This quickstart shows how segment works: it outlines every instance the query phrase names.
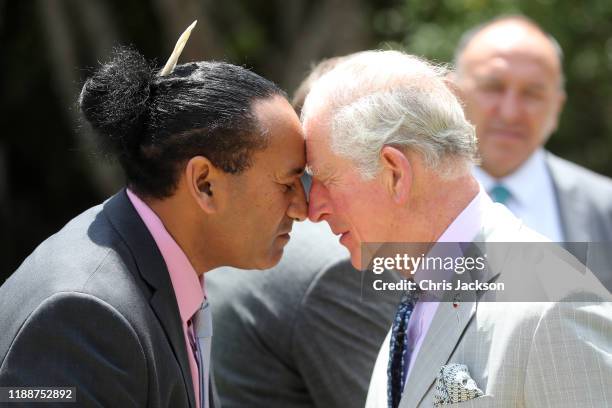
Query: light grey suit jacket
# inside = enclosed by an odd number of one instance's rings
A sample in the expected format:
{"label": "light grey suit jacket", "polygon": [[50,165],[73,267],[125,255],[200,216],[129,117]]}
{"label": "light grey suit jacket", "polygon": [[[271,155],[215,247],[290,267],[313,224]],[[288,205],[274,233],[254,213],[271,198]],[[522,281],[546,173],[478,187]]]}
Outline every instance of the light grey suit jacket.
{"label": "light grey suit jacket", "polygon": [[[450,363],[465,364],[484,395],[468,402],[444,405],[450,407],[605,407],[612,403],[612,305],[609,292],[603,288],[590,272],[579,273],[554,257],[557,267],[540,268],[534,273],[521,274],[519,282],[524,282],[524,288],[542,302],[510,302],[510,296],[489,292],[484,292],[484,298],[474,297],[461,302],[456,309],[451,303],[440,303],[435,315],[407,379],[399,408],[432,407],[436,377],[441,366]],[[503,206],[493,205],[485,213],[480,239],[485,246],[492,242],[531,242],[544,240],[541,236],[529,230]],[[387,367],[389,352],[389,334],[381,348],[372,376],[366,408],[383,408],[387,406]],[[505,269],[494,268],[495,273],[486,277],[488,281],[503,280],[505,272],[510,280],[521,273],[514,268],[509,274]],[[509,266],[519,261],[528,264],[539,261],[537,250],[530,255],[519,259],[510,257]],[[576,295],[588,295],[589,302],[571,302]],[[550,282],[559,282],[556,288]]]}
{"label": "light grey suit jacket", "polygon": [[607,289],[612,292],[612,274],[610,266],[612,262],[612,251],[601,250],[601,242],[612,243],[612,180],[554,155],[546,151],[546,163],[549,169],[555,190],[565,241],[570,242],[583,242],[594,243],[591,249],[582,254],[567,248],[589,267]]}

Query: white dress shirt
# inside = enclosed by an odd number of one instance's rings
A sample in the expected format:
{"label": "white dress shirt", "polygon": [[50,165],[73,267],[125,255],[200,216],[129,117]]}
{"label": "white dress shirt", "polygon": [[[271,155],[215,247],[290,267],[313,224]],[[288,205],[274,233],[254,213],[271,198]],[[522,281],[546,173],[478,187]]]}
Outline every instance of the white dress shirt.
{"label": "white dress shirt", "polygon": [[532,156],[513,173],[501,179],[495,179],[479,167],[475,166],[472,173],[488,193],[496,184],[501,184],[508,189],[511,195],[505,205],[513,214],[519,218],[529,227],[555,242],[563,242],[564,238],[554,186],[545,160],[545,153],[543,149],[537,149]]}

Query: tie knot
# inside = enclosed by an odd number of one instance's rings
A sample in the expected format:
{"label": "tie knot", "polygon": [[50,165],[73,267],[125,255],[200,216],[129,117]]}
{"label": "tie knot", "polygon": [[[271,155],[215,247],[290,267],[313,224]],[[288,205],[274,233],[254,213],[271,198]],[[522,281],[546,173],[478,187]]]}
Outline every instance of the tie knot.
{"label": "tie knot", "polygon": [[511,193],[504,185],[500,184],[496,184],[490,191],[490,195],[494,202],[505,204],[511,196]]}

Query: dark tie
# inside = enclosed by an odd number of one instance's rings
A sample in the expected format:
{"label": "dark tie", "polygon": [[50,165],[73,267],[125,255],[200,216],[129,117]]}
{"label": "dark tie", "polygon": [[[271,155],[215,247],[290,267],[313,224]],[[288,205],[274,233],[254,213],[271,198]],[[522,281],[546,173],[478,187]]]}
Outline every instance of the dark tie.
{"label": "dark tie", "polygon": [[402,297],[393,322],[390,340],[390,352],[387,376],[388,376],[388,408],[398,408],[405,382],[406,364],[408,364],[410,353],[408,342],[407,328],[410,317],[414,309],[418,296],[417,292],[411,291],[405,293]]}
{"label": "dark tie", "polygon": [[505,204],[511,196],[512,195],[510,191],[503,185],[501,184],[497,184],[491,189],[489,193],[494,202]]}

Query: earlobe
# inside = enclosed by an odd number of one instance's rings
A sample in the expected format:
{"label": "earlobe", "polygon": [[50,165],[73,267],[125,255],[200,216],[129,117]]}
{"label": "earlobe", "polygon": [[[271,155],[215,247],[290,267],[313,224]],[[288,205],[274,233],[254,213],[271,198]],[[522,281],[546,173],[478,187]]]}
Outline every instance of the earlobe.
{"label": "earlobe", "polygon": [[394,202],[399,205],[404,205],[407,201],[412,182],[412,168],[410,162],[404,153],[397,148],[390,146],[384,146],[381,152],[381,159],[383,167],[385,185]]}
{"label": "earlobe", "polygon": [[197,156],[190,159],[185,168],[185,178],[187,186],[191,195],[201,209],[205,212],[210,214],[216,211],[216,203],[214,194],[215,174],[216,169],[206,157],[201,156]]}

